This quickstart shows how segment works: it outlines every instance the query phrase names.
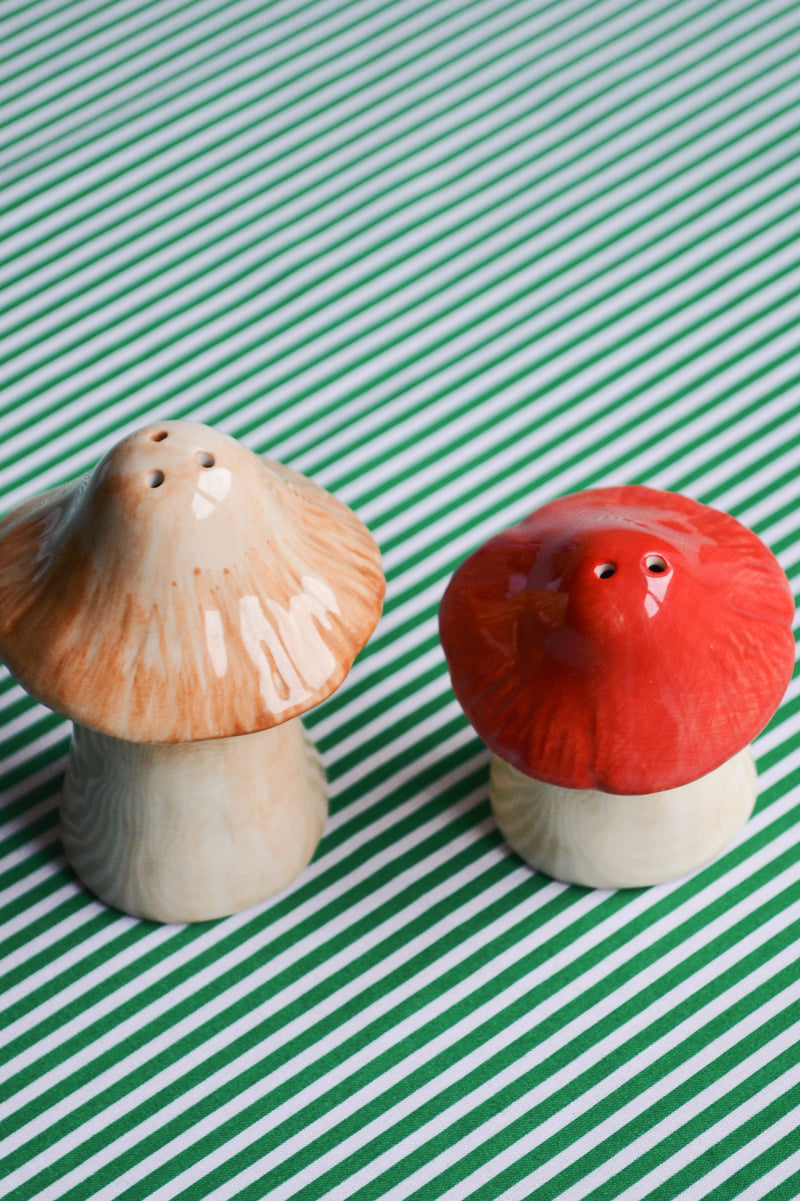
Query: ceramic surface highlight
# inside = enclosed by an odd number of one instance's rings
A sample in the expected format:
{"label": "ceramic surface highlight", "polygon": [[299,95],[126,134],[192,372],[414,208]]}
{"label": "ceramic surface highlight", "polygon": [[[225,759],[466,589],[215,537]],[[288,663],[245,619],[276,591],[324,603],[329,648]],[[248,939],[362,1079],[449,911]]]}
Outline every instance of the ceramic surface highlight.
{"label": "ceramic surface highlight", "polygon": [[135,741],[176,742],[229,736],[269,728],[309,709],[337,688],[379,617],[384,586],[378,549],[368,531],[346,506],[308,480],[280,464],[265,461],[223,433],[195,423],[166,421],[149,426],[122,440],[85,478],[26,502],[0,523],[0,655],[26,689],[48,706],[106,734]]}
{"label": "ceramic surface highlight", "polygon": [[478,734],[498,756],[523,773],[558,786],[631,795],[674,789],[714,770],[748,744],[773,715],[789,681],[794,666],[793,597],[785,575],[769,549],[734,518],[685,497],[638,486],[600,488],[556,500],[486,543],[463,563],[450,582],[440,608],[440,630],[455,693]]}
{"label": "ceramic surface highlight", "polygon": [[191,422],[166,420],[124,438],[85,478],[24,503],[0,522],[0,653],[20,682],[37,698],[76,722],[61,806],[63,842],[76,872],[100,898],[130,914],[173,923],[216,918],[256,903],[290,884],[312,856],[328,813],[325,779],[319,757],[296,717],[335,691],[379,619],[384,588],[379,551],[369,532],[348,508],[313,483],[280,464],[264,461],[223,433]]}

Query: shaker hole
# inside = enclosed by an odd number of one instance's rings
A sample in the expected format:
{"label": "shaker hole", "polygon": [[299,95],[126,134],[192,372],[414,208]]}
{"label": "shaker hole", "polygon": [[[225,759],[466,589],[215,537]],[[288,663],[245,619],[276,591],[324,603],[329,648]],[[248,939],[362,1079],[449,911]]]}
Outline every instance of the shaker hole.
{"label": "shaker hole", "polygon": [[595,567],[594,571],[596,576],[600,579],[607,579],[614,575],[617,569],[615,564],[611,563],[605,563]]}
{"label": "shaker hole", "polygon": [[149,473],[146,479],[147,484],[151,488],[158,488],[164,481],[165,477],[163,472],[159,470],[154,470]]}
{"label": "shaker hole", "polygon": [[199,451],[194,455],[197,462],[201,467],[208,468],[214,466],[215,460],[213,455],[204,451]]}
{"label": "shaker hole", "polygon": [[667,569],[667,565],[664,559],[656,555],[648,555],[645,561],[645,564],[648,570],[653,573],[664,573]]}
{"label": "shaker hole", "polygon": [[150,439],[155,442],[160,442],[164,440],[168,437],[168,432],[163,430],[152,434]]}

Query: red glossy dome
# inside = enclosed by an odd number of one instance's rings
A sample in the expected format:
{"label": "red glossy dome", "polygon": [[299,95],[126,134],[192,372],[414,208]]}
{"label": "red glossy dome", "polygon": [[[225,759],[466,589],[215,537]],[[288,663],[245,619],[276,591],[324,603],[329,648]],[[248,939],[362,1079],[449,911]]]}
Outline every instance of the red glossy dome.
{"label": "red glossy dome", "polygon": [[718,767],[747,744],[766,725],[781,700],[794,666],[793,595],[777,560],[759,538],[732,517],[680,495],[638,486],[593,489],[554,501],[486,543],[459,567],[445,592],[440,611],[440,633],[455,692],[473,727],[493,751],[524,773],[558,785],[632,795],[678,787]]}

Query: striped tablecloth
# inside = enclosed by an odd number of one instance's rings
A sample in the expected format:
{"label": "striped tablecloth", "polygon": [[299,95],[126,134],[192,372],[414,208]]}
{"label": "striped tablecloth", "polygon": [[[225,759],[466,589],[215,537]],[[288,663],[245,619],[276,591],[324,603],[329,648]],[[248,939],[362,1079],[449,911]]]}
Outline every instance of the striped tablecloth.
{"label": "striped tablecloth", "polygon": [[56,804],[70,730],[4,676],[0,682],[3,1022],[0,1118],[2,1197],[69,1201],[525,1199],[791,1199],[800,1196],[798,999],[800,995],[800,699],[797,681],[755,749],[763,785],[756,813],[732,848],[703,872],[671,885],[616,893],[563,886],[530,871],[504,847],[488,814],[487,756],[455,704],[436,637],[436,606],[453,567],[478,543],[546,500],[581,487],[628,480],[680,491],[733,512],[769,542],[797,584],[800,486],[800,8],[787,0],[515,0],[5,0],[0,9],[3,78],[0,456],[3,509],[86,470],[119,436],[155,418],[186,416],[216,425],[334,489],[371,526],[384,551],[389,587],[384,620],[344,686],[308,720],[331,777],[332,815],[315,861],[288,894],[234,918],[189,927],[159,926],[113,913],[83,891],[64,864]]}

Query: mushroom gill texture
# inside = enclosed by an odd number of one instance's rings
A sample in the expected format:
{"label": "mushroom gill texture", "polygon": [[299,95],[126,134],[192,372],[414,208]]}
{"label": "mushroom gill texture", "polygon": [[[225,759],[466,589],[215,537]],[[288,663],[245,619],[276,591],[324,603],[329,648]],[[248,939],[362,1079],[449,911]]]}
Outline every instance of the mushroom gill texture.
{"label": "mushroom gill texture", "polygon": [[87,476],[21,504],[0,522],[0,654],[22,685],[43,703],[90,728],[130,741],[175,742],[232,736],[275,726],[311,708],[337,688],[379,619],[384,588],[379,551],[367,529],[343,503],[287,467],[260,458],[226,435],[194,422],[168,421],[149,426],[122,440]]}
{"label": "mushroom gill texture", "polygon": [[456,695],[477,733],[499,757],[524,774],[560,787],[630,795],[674,789],[711,772],[748,744],[771,718],[791,677],[794,663],[793,595],[779,563],[758,537],[730,516],[685,497],[640,486],[599,488],[556,500],[490,540],[461,565],[448,586],[440,610],[440,633]]}

